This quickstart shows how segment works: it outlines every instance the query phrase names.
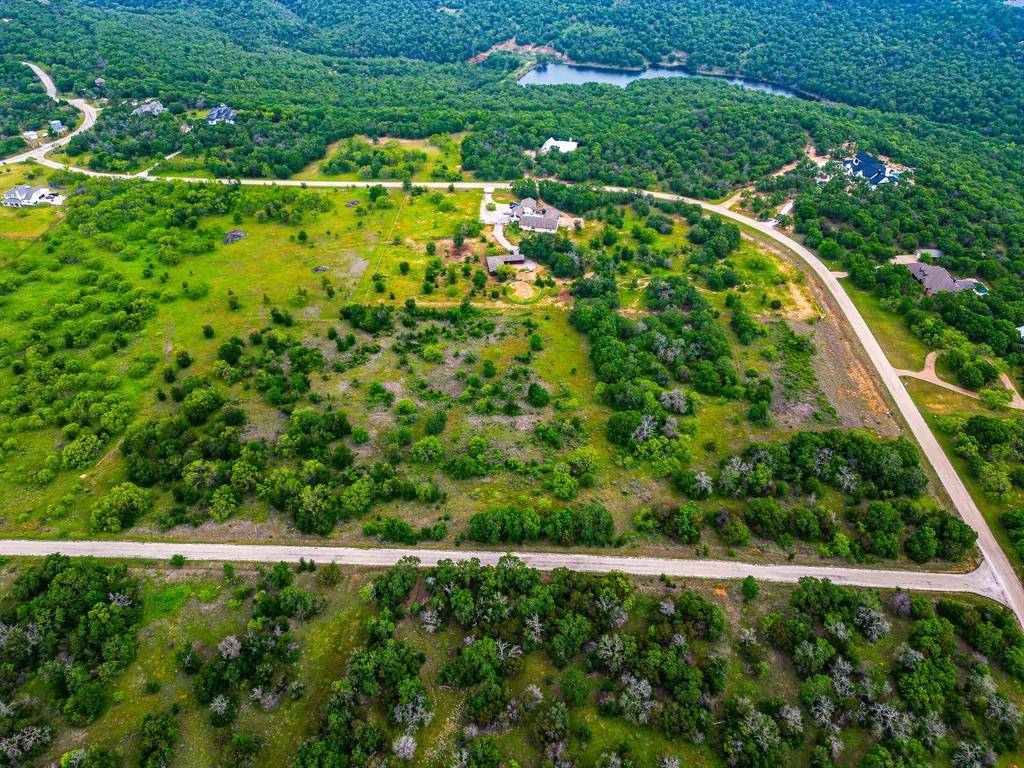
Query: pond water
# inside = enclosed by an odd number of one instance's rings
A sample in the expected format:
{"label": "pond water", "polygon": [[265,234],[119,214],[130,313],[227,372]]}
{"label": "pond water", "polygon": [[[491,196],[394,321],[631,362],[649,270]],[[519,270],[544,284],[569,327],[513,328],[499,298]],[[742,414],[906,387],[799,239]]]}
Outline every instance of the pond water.
{"label": "pond water", "polygon": [[763,92],[789,98],[810,98],[803,94],[785,87],[737,76],[698,74],[679,68],[659,67],[651,67],[641,71],[581,66],[559,63],[554,63],[535,67],[520,78],[517,83],[524,86],[537,85],[583,84],[595,82],[624,87],[637,79],[670,78],[685,78],[721,80],[748,90]]}

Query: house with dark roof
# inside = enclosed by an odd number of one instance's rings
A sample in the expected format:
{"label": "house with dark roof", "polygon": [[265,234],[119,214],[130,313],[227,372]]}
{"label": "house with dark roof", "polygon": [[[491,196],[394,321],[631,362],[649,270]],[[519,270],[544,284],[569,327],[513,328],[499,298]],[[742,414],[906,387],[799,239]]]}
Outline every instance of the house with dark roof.
{"label": "house with dark roof", "polygon": [[976,290],[975,280],[955,279],[944,267],[917,262],[906,265],[914,277],[924,288],[926,295],[931,296],[941,292],[959,292],[967,290]]}
{"label": "house with dark roof", "polygon": [[221,123],[235,124],[235,114],[230,108],[223,104],[211,109],[206,118],[206,122],[210,125],[215,125]]}
{"label": "house with dark roof", "polygon": [[496,256],[488,256],[486,259],[487,268],[489,273],[494,274],[503,264],[516,265],[525,263],[525,258],[521,252],[517,250],[507,254]]}
{"label": "house with dark roof", "polygon": [[887,183],[897,184],[899,179],[899,171],[886,165],[876,158],[864,152],[857,152],[854,157],[842,161],[842,165],[850,175],[865,179],[872,188]]}

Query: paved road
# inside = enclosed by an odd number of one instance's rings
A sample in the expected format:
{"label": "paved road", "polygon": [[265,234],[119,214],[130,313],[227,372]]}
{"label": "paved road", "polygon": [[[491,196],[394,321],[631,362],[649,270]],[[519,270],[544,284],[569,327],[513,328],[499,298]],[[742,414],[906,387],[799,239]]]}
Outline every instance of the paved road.
{"label": "paved road", "polygon": [[738,222],[783,245],[807,264],[832,296],[850,324],[885,386],[960,515],[978,534],[978,546],[1005,595],[1005,603],[1012,609],[1020,623],[1024,626],[1024,589],[1005,553],[999,545],[982,514],[914,402],[865,321],[840,283],[827,266],[808,249],[785,234],[764,223],[753,220],[724,206],[660,193],[652,193],[654,197],[669,199],[683,199]]}
{"label": "paved road", "polygon": [[[881,588],[901,587],[913,590],[939,592],[969,592],[1003,602],[1003,593],[987,563],[967,574],[882,570],[821,566],[753,564],[736,561],[703,560],[674,558],[604,556],[565,553],[523,552],[514,554],[531,567],[546,571],[564,567],[574,570],[592,572],[620,571],[636,575],[731,580],[745,578],[748,574],[764,582],[793,583],[803,577],[827,578],[842,585]],[[43,556],[54,552],[74,556],[160,560],[167,560],[177,553],[198,561],[256,562],[297,561],[302,558],[316,562],[368,566],[388,566],[407,556],[416,555],[426,567],[445,559],[464,560],[475,558],[486,564],[495,564],[505,553],[489,551],[431,549],[365,548],[318,546],[251,545],[180,542],[0,540],[0,555]]]}
{"label": "paved road", "polygon": [[[736,221],[785,247],[808,265],[829,292],[847,319],[882,381],[961,517],[977,531],[979,548],[986,562],[985,568],[1002,594],[1002,599],[1012,610],[1024,626],[1024,587],[981,513],[868,326],[834,274],[806,247],[768,224],[754,220],[731,209],[729,203],[717,204],[660,192],[648,192],[652,197],[670,200],[681,200]],[[390,188],[402,187],[400,182],[308,181],[260,179],[206,179],[187,177],[172,177],[177,181],[265,186],[273,185],[328,188],[363,187],[378,183]],[[910,585],[915,576],[927,580],[936,579],[948,584],[962,583],[964,591],[975,591],[969,577],[904,572],[864,571],[860,573],[882,574],[887,586]],[[585,562],[608,564],[615,559],[581,560],[581,556],[566,554],[530,555],[573,567]],[[96,110],[80,99],[70,101],[84,113],[83,124],[75,133],[85,130],[95,122]],[[11,162],[32,158],[50,167],[66,168],[43,156],[48,149],[44,147],[6,161]],[[703,561],[719,575],[736,572],[737,567],[751,569],[756,568],[727,562]],[[486,182],[456,182],[452,187],[459,189],[509,188],[510,184]],[[81,542],[82,546],[97,546],[115,553],[125,543]],[[56,95],[52,81],[39,67],[29,64],[47,87],[47,92]],[[74,168],[91,176],[111,176],[119,178],[151,178],[99,173]],[[427,182],[422,185],[433,189],[449,187],[446,182]],[[839,582],[838,572],[853,573],[851,569],[825,569]],[[263,552],[265,556],[285,549],[273,547]],[[690,573],[678,575],[692,575],[696,565],[686,565]],[[813,569],[796,567],[798,571],[809,574]],[[187,545],[187,547],[230,546],[226,545]],[[47,146],[59,146],[71,136]],[[688,563],[692,562],[668,560],[663,563]],[[355,550],[359,553],[390,550]],[[623,191],[617,187],[605,187],[611,191]],[[29,554],[9,550],[8,554]],[[772,573],[781,573],[779,566]],[[59,546],[72,546],[63,542]]]}
{"label": "paved road", "polygon": [[[61,167],[52,161],[46,161],[45,154],[65,145],[75,136],[93,127],[96,121],[99,110],[91,105],[83,99],[76,98],[66,100],[82,113],[82,121],[75,130],[65,135],[34,149],[0,160],[0,166],[23,162],[31,159],[51,167]],[[32,69],[42,82],[49,97],[56,101],[61,101],[57,94],[56,87],[49,75],[34,63],[21,62]]]}

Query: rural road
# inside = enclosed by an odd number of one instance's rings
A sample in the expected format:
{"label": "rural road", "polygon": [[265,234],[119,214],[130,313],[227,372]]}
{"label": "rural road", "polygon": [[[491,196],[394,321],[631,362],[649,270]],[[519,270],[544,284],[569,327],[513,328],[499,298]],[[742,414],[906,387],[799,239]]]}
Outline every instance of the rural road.
{"label": "rural road", "polygon": [[[727,203],[712,203],[661,192],[644,192],[654,198],[690,203],[741,224],[780,244],[808,265],[842,311],[959,514],[978,534],[978,545],[985,562],[976,572],[967,575],[939,574],[914,571],[878,571],[857,569],[751,565],[730,562],[598,557],[559,553],[523,555],[525,560],[536,567],[619,568],[620,561],[634,568],[651,568],[651,572],[690,576],[733,578],[766,571],[760,578],[785,581],[820,572],[838,583],[854,583],[843,579],[856,578],[878,580],[860,585],[975,592],[993,597],[1008,605],[1024,626],[1024,587],[973,499],[865,321],[833,272],[805,246],[769,225],[732,210]],[[272,560],[313,556],[317,548],[195,544],[137,544],[129,542],[31,542],[1,541],[0,554],[19,555],[39,554],[39,548],[95,548],[107,557],[146,557],[132,553],[140,547],[165,547],[195,559],[244,559],[243,553]],[[387,188],[401,188],[401,182],[313,181],[258,179],[210,179],[175,177],[175,181],[271,186],[275,185],[320,188],[365,187],[380,183]],[[354,550],[345,561],[354,564],[376,557],[393,559],[410,553],[404,550]],[[67,168],[45,157],[45,147],[2,162],[15,162],[31,159],[53,168]],[[495,553],[415,551],[427,563],[427,557],[477,556],[494,559]],[[96,110],[78,98],[70,102],[84,112],[83,124],[74,133],[88,129],[96,120]],[[510,188],[509,183],[455,182],[454,189]],[[53,82],[37,65],[29,64],[47,87],[47,92],[55,96]],[[72,169],[89,175],[150,180],[149,176],[127,176]],[[348,550],[324,548],[320,556],[339,556]],[[423,187],[448,188],[446,182],[426,182]],[[608,186],[607,191],[632,191]],[[49,147],[62,145],[60,140]]]}
{"label": "rural road", "polygon": [[[561,568],[589,572],[619,571],[634,575],[733,580],[751,575],[763,582],[795,583],[802,577],[827,578],[840,585],[891,589],[899,587],[910,590],[951,593],[968,592],[1005,603],[1002,590],[986,562],[970,574],[880,570],[827,566],[756,564],[734,561],[647,557],[633,557],[537,552],[512,552],[530,567],[545,571]],[[390,566],[404,557],[415,556],[427,567],[446,559],[458,561],[476,559],[486,565],[496,564],[506,553],[494,551],[431,549],[367,548],[289,545],[254,545],[177,542],[4,540],[0,540],[0,555],[41,556],[57,553],[73,556],[93,556],[102,558],[168,560],[177,553],[196,561],[260,562],[296,562],[301,558],[315,562],[376,567]]]}
{"label": "rural road", "polygon": [[[82,113],[82,121],[75,130],[53,141],[19,154],[0,160],[0,166],[23,162],[31,159],[51,167],[52,161],[46,161],[45,157],[46,153],[66,145],[77,135],[93,127],[98,116],[99,110],[91,105],[83,99],[77,98],[66,100]],[[55,101],[61,101],[57,94],[56,87],[49,75],[34,63],[21,62],[32,69],[42,82],[48,96]]]}

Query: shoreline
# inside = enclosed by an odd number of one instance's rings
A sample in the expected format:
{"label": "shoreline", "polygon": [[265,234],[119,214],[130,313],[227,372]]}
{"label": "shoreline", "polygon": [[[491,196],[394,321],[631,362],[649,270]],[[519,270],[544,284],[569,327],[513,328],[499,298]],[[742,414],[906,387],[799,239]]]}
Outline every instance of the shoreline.
{"label": "shoreline", "polygon": [[[665,63],[648,64],[640,67],[636,67],[580,62],[564,57],[552,62],[543,64],[535,62],[516,72],[516,82],[522,86],[543,84],[526,84],[519,82],[529,73],[553,63],[577,69],[587,69],[629,75],[636,75],[639,80],[646,71],[657,69],[680,73],[676,75],[665,75],[666,78],[716,79],[728,82],[731,80],[742,81],[737,83],[731,83],[743,88],[779,96],[799,99],[826,104],[836,103],[822,96],[795,86],[790,86],[742,74],[716,70],[695,70],[682,65]],[[771,88],[785,93],[773,93],[765,88]],[[764,88],[749,87],[744,84],[755,86],[764,86]],[[658,79],[657,76],[645,79]]]}

